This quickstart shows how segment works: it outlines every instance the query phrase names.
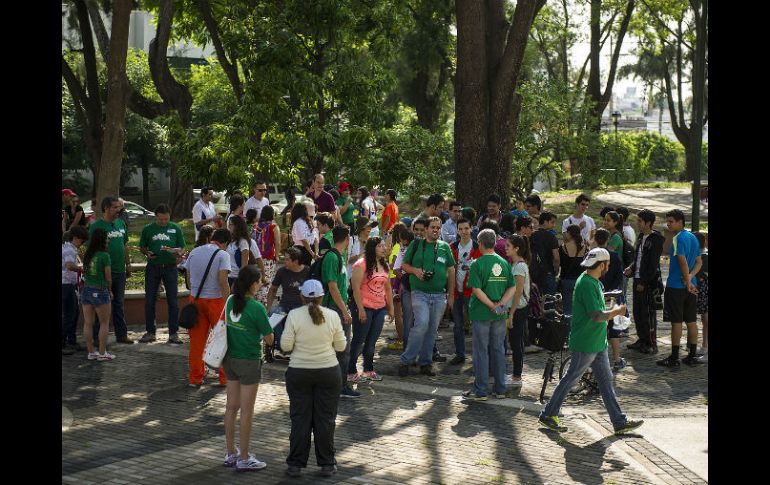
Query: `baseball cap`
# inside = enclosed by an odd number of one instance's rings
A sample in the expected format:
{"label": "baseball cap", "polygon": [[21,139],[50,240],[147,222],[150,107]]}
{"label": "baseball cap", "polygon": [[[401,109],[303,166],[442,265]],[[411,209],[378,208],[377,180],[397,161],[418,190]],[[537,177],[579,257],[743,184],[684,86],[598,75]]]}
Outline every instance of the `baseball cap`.
{"label": "baseball cap", "polygon": [[350,188],[350,184],[346,182],[341,182],[339,185],[339,191],[341,192],[349,189]]}
{"label": "baseball cap", "polygon": [[73,191],[70,189],[64,188],[66,189],[62,189],[62,195],[72,197],[77,196],[77,194]]}
{"label": "baseball cap", "polygon": [[592,266],[597,262],[605,261],[609,261],[610,257],[609,253],[606,249],[602,248],[595,248],[590,250],[581,263],[581,266],[586,267]]}
{"label": "baseball cap", "polygon": [[310,298],[314,298],[319,297],[324,295],[324,291],[322,283],[319,280],[309,279],[304,282],[301,287],[301,293],[303,297]]}

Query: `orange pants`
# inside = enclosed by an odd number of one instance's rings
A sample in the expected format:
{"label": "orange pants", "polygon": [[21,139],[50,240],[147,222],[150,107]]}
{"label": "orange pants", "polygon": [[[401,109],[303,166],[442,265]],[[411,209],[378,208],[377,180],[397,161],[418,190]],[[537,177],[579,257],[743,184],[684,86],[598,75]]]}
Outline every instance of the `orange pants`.
{"label": "orange pants", "polygon": [[[188,332],[190,339],[190,343],[188,360],[189,366],[189,382],[193,384],[202,384],[205,374],[205,365],[203,361],[203,355],[209,332],[216,324],[220,316],[225,303],[224,298],[217,298],[211,299],[201,298],[196,300],[190,296],[190,301],[195,304],[198,310],[198,323]],[[219,381],[222,385],[228,383],[223,370],[221,367],[219,370]]]}

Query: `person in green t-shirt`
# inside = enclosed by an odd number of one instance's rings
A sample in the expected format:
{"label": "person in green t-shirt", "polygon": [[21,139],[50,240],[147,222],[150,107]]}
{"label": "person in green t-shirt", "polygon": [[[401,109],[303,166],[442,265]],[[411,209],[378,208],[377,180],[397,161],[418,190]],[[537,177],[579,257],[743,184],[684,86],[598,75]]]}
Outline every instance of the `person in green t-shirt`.
{"label": "person in green t-shirt", "polygon": [[566,375],[561,379],[548,403],[540,414],[539,422],[550,429],[557,431],[566,431],[565,427],[561,426],[558,416],[561,405],[570,390],[590,366],[598,383],[603,402],[609,414],[616,435],[622,434],[643,425],[643,420],[629,420],[623,413],[617,400],[613,385],[613,378],[607,351],[607,321],[626,312],[626,305],[616,305],[610,309],[606,309],[602,286],[599,280],[608,270],[610,263],[610,254],[605,248],[595,248],[588,253],[580,265],[587,269],[578,277],[574,291],[569,347],[571,352],[571,359]]}
{"label": "person in green t-shirt", "polygon": [[348,226],[353,227],[355,222],[354,215],[355,206],[351,197],[350,184],[346,182],[339,183],[339,190],[341,197],[337,199],[335,203],[339,208],[339,212],[343,223]]}
{"label": "person in green t-shirt", "polygon": [[432,369],[434,343],[436,339],[438,326],[447,306],[452,306],[454,302],[455,270],[456,263],[449,244],[439,239],[442,223],[440,217],[429,217],[425,239],[416,239],[409,245],[403,258],[402,269],[404,273],[409,275],[413,315],[413,327],[409,332],[405,352],[400,356],[399,376],[404,377],[408,374],[410,365],[419,357],[420,373],[429,376],[436,376]]}
{"label": "person in green t-shirt", "polygon": [[177,265],[185,246],[185,241],[181,227],[175,223],[170,221],[171,211],[168,205],[161,204],[155,209],[156,221],[145,226],[141,233],[139,245],[141,251],[147,258],[147,265],[145,271],[145,311],[146,333],[139,341],[143,343],[151,342],[156,340],[155,308],[158,297],[158,290],[162,280],[165,289],[168,312],[169,343],[176,344],[183,344],[178,335],[178,320],[179,312],[177,300],[178,276]]}
{"label": "person in green t-shirt", "polygon": [[[112,287],[113,294],[111,315],[117,343],[128,344],[134,344],[133,340],[128,337],[124,309],[124,301],[126,281],[131,274],[131,264],[127,245],[128,241],[128,229],[124,221],[118,216],[123,208],[123,204],[118,197],[107,196],[102,200],[101,207],[103,218],[94,222],[89,227],[89,234],[98,229],[103,229],[108,235],[108,251],[111,259]],[[101,318],[97,315],[97,319],[93,331],[95,340],[99,331]]]}
{"label": "person in green t-shirt", "polygon": [[[255,401],[261,377],[261,348],[263,338],[267,345],[272,345],[274,338],[265,307],[254,298],[262,285],[262,274],[256,266],[250,265],[241,270],[233,286],[232,296],[227,300],[224,309],[225,320],[227,327],[227,351],[222,362],[222,368],[227,378],[227,400],[224,421],[227,451],[224,466],[235,467],[237,471],[259,470],[265,468],[266,464],[249,453],[250,438]],[[238,410],[240,408],[239,453],[235,446],[235,422]]]}
{"label": "person in green t-shirt", "polygon": [[[111,257],[107,251],[108,243],[108,233],[103,229],[96,228],[91,234],[87,248],[83,258],[84,278],[84,285],[81,296],[84,320],[84,335],[88,352],[88,360],[108,361],[114,359],[114,355],[106,351],[107,340],[111,307],[111,301],[113,297],[112,286]],[[92,330],[97,315],[106,323],[99,329],[98,337],[94,338]],[[94,341],[98,339],[98,353],[94,347]]]}
{"label": "person in green t-shirt", "polygon": [[496,234],[492,229],[483,229],[478,236],[478,241],[481,257],[475,260],[470,266],[467,286],[473,290],[469,303],[468,315],[472,325],[474,373],[475,377],[473,389],[462,394],[470,400],[486,400],[490,363],[495,382],[495,394],[502,397],[506,394],[505,372],[506,368],[505,357],[505,344],[507,305],[513,297],[516,287],[510,264],[495,252]]}

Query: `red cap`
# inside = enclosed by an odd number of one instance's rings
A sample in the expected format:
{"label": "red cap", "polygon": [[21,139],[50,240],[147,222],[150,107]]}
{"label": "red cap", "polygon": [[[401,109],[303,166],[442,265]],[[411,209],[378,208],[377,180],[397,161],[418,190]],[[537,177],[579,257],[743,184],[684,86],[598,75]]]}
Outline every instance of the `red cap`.
{"label": "red cap", "polygon": [[74,191],[64,188],[66,189],[62,189],[62,195],[72,197],[78,196],[77,195]]}
{"label": "red cap", "polygon": [[349,190],[350,186],[350,184],[346,182],[341,182],[339,185],[339,190],[342,191]]}

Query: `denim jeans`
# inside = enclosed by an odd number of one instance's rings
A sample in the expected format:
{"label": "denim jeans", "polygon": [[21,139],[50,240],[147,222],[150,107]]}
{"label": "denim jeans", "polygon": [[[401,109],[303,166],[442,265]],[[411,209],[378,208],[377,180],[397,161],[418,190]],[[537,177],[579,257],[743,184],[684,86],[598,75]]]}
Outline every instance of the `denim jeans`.
{"label": "denim jeans", "polygon": [[550,272],[543,276],[543,281],[540,282],[543,284],[539,284],[539,287],[541,294],[551,294],[551,295],[556,293],[556,281],[554,273]]}
{"label": "denim jeans", "polygon": [[349,375],[357,373],[357,361],[359,356],[363,351],[363,363],[365,372],[374,371],[373,362],[375,351],[375,345],[382,331],[384,323],[384,319],[387,312],[387,307],[383,307],[379,309],[373,309],[365,308],[366,314],[366,320],[361,322],[358,315],[358,309],[351,309],[352,317],[353,337],[351,345],[351,353],[347,371]]}
{"label": "denim jeans", "polygon": [[[111,302],[111,317],[113,324],[116,338],[127,337],[127,327],[124,312],[124,302],[126,281],[127,277],[125,272],[117,273],[112,272],[112,286],[113,298]],[[98,341],[98,334],[100,326],[98,315],[96,315],[93,330],[94,341]]]}
{"label": "denim jeans", "polygon": [[613,386],[613,376],[610,366],[607,347],[603,351],[596,353],[572,352],[569,367],[565,375],[560,381],[555,389],[551,398],[541,413],[540,417],[558,416],[561,405],[570,389],[575,385],[590,365],[599,386],[601,396],[612,423],[616,427],[624,424],[627,420],[620,407]]}
{"label": "denim jeans", "polygon": [[447,298],[445,293],[430,294],[414,290],[411,294],[414,325],[410,332],[410,338],[401,357],[401,364],[410,364],[419,357],[419,366],[425,366],[432,365],[434,344],[436,339],[438,326],[443,316],[447,303]]}
{"label": "denim jeans", "polygon": [[574,289],[577,279],[561,279],[562,290],[563,314],[569,316],[569,321],[571,321],[572,308],[572,304]]}
{"label": "denim jeans", "polygon": [[179,328],[178,321],[179,311],[177,298],[178,274],[178,270],[175,264],[163,265],[147,264],[145,271],[145,311],[146,331],[153,334],[157,333],[155,320],[156,310],[156,303],[158,299],[158,291],[162,279],[165,290],[168,309],[168,324],[169,334],[176,334]]}
{"label": "denim jeans", "polygon": [[339,316],[346,339],[346,346],[344,351],[335,353],[338,361],[341,377],[342,389],[348,388],[347,381],[347,370],[350,358],[351,342],[350,336],[351,332],[351,325],[345,325],[341,309],[335,309]]}
{"label": "denim jeans", "polygon": [[505,374],[506,369],[504,341],[506,330],[506,320],[472,320],[473,338],[473,359],[475,380],[473,389],[475,394],[479,396],[487,395],[489,372],[491,368],[495,383],[495,393],[502,394],[506,393]]}
{"label": "denim jeans", "polygon": [[403,343],[405,349],[407,347],[410,330],[414,323],[413,305],[412,304],[411,292],[405,288],[402,283],[401,290],[401,297],[403,328]]}
{"label": "denim jeans", "polygon": [[464,309],[468,308],[469,299],[466,299],[462,293],[458,293],[453,305],[452,312],[452,316],[454,324],[453,328],[455,351],[456,355],[465,359],[466,346],[464,328]]}
{"label": "denim jeans", "polygon": [[79,315],[79,304],[75,284],[61,284],[62,294],[62,312],[61,337],[62,347],[65,343],[76,344],[76,328]]}

